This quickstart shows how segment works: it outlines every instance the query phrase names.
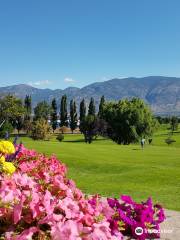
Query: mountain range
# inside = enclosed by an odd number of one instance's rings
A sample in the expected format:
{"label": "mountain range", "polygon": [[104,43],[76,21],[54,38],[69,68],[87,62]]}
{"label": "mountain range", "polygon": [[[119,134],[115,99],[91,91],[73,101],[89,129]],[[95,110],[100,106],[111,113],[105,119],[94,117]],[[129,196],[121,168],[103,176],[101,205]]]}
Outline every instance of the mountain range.
{"label": "mountain range", "polygon": [[32,99],[33,107],[39,102],[45,100],[49,102],[55,97],[60,104],[60,99],[62,95],[66,94],[69,100],[74,98],[79,106],[80,101],[84,98],[88,103],[91,97],[93,97],[97,106],[102,95],[104,95],[107,100],[118,100],[123,98],[127,98],[138,97],[143,99],[148,104],[149,104],[154,113],[163,115],[172,114],[180,115],[180,78],[173,77],[153,76],[138,78],[133,77],[121,79],[115,78],[107,81],[101,82],[97,82],[86,86],[82,88],[73,87],[69,87],[63,90],[61,89],[51,90],[53,89],[40,89],[24,84],[15,85],[4,87],[0,87],[0,95],[1,97],[8,94],[12,94],[22,99],[24,99],[26,95],[31,95]]}

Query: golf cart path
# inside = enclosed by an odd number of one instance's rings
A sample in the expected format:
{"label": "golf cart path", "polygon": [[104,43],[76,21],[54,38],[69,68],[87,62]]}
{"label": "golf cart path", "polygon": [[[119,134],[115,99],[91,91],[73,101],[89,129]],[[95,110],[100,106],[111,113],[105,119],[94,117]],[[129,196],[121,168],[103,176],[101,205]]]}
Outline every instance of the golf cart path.
{"label": "golf cart path", "polygon": [[165,213],[166,219],[161,225],[161,239],[166,240],[180,240],[180,212],[176,211],[169,210],[165,210]]}

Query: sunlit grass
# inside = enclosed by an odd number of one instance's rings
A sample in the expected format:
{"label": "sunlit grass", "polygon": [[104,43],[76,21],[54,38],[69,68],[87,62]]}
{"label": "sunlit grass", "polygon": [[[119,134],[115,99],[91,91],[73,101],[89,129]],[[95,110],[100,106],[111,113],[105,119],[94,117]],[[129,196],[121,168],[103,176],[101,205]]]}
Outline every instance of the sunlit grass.
{"label": "sunlit grass", "polygon": [[152,146],[146,145],[144,150],[141,149],[140,145],[132,145],[126,146],[118,145],[110,140],[103,139],[99,139],[91,144],[84,143],[82,135],[65,135],[65,138],[63,142],[58,142],[54,137],[49,141],[34,141],[30,138],[24,137],[21,138],[26,147],[35,149],[40,152],[50,155],[54,153],[62,161],[68,166],[68,176],[76,182],[78,187],[88,194],[92,194],[99,193],[105,196],[119,196],[119,194],[129,194],[138,201],[145,200],[147,197],[152,196],[154,201],[162,203],[165,208],[180,210],[180,134],[173,135],[177,142],[171,146],[167,146],[164,140],[166,137],[167,131],[157,133],[153,140]]}

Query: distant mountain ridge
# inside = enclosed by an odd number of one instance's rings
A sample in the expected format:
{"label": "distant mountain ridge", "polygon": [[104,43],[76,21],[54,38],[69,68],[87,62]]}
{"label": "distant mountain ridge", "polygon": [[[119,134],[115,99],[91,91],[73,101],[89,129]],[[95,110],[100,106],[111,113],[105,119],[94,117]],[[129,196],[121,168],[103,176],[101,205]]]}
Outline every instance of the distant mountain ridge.
{"label": "distant mountain ridge", "polygon": [[135,77],[120,79],[116,78],[103,82],[97,82],[86,86],[82,88],[70,87],[63,90],[59,89],[54,90],[48,89],[40,89],[24,84],[22,84],[4,87],[0,87],[0,97],[8,94],[12,94],[22,99],[24,99],[26,95],[32,95],[33,107],[39,102],[45,100],[49,102],[55,97],[59,104],[62,95],[66,94],[69,100],[73,98],[76,100],[78,105],[83,98],[88,102],[92,96],[95,100],[97,106],[102,95],[105,95],[106,100],[118,100],[124,98],[139,97],[145,100],[151,107],[153,111],[157,114],[180,114],[180,78],[173,77],[153,76],[138,78],[133,78]]}

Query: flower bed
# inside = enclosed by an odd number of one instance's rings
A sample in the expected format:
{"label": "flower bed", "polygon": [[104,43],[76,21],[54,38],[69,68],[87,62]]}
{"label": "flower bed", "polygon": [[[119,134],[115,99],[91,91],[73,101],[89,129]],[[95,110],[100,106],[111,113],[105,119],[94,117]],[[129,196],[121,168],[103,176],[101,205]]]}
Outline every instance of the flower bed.
{"label": "flower bed", "polygon": [[146,202],[139,204],[135,202],[128,196],[121,196],[121,199],[102,198],[98,195],[94,196],[86,196],[78,189],[73,181],[68,179],[66,166],[59,161],[54,155],[48,157],[31,150],[26,149],[23,145],[16,145],[16,151],[11,143],[6,141],[1,141],[0,144],[0,208],[0,235],[2,239],[13,240],[39,239],[70,240],[120,240],[127,236],[137,239],[156,238],[160,237],[158,233],[159,225],[164,219],[164,211],[160,205],[153,205],[150,197]]}

